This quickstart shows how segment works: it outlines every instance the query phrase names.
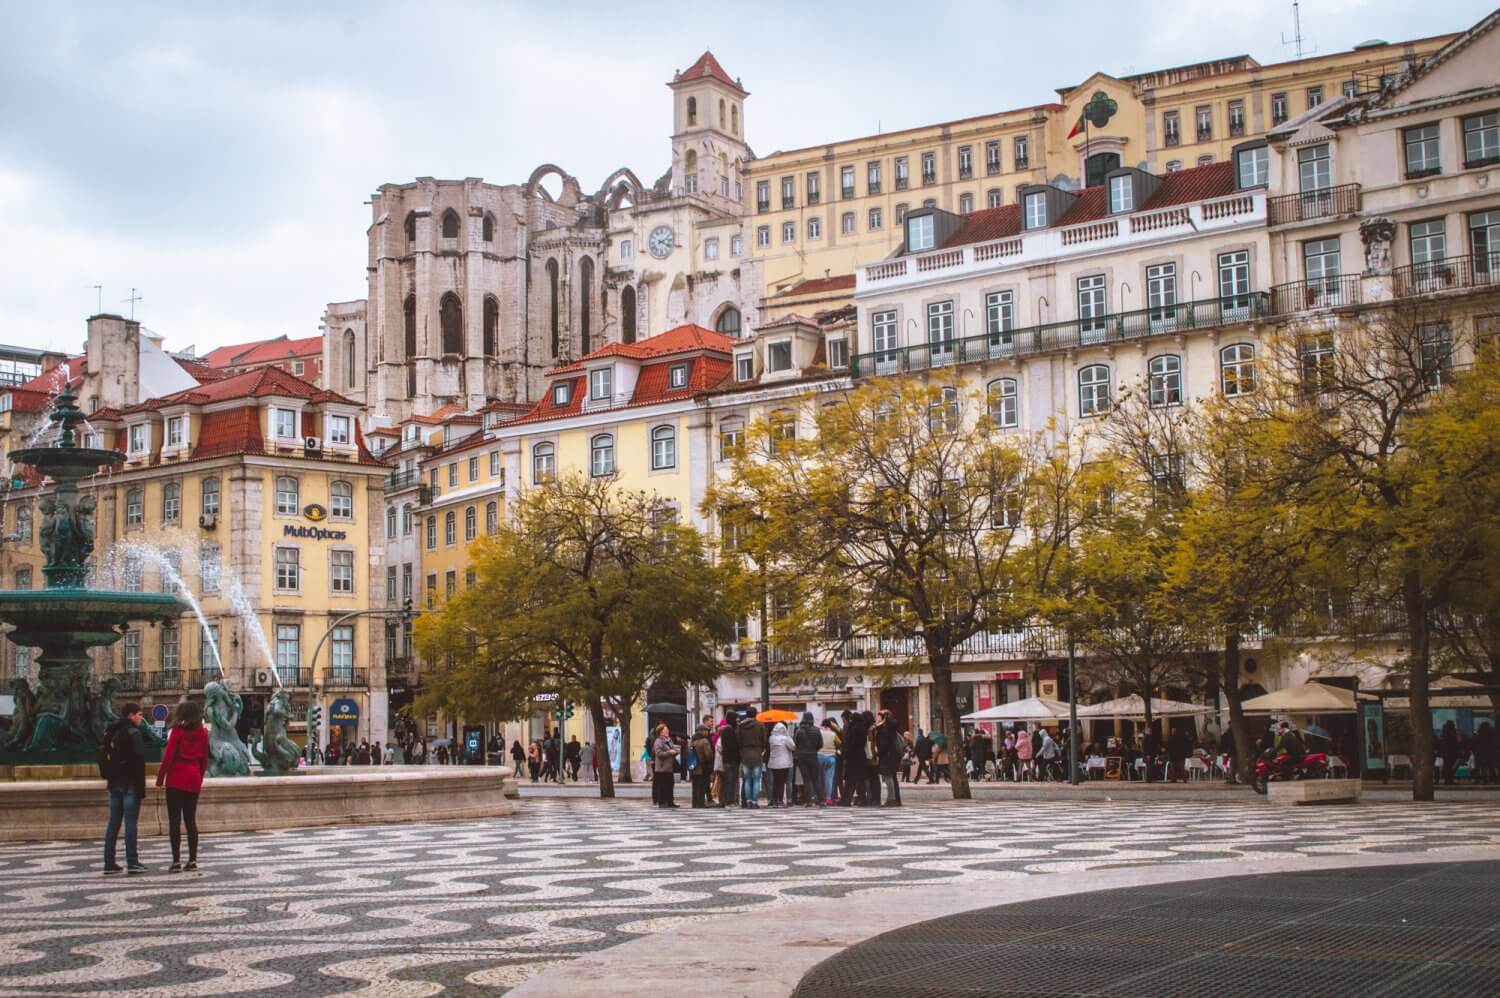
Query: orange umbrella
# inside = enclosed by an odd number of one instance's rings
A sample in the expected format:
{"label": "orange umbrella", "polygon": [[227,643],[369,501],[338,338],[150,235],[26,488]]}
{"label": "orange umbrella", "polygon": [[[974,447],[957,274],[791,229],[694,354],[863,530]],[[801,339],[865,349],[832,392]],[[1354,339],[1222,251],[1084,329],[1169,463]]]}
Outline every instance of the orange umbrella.
{"label": "orange umbrella", "polygon": [[757,721],[765,723],[783,722],[796,723],[799,719],[799,715],[791,711],[773,709],[760,712],[756,716]]}

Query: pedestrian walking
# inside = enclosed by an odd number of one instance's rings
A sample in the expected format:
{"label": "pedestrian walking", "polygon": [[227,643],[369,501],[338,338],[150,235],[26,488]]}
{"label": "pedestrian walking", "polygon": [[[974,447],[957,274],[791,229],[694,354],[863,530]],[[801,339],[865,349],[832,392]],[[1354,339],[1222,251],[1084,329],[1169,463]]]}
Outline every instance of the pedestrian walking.
{"label": "pedestrian walking", "polygon": [[833,720],[826,717],[819,728],[821,742],[817,757],[819,780],[817,784],[821,801],[826,806],[831,806],[837,803],[834,793],[837,764],[838,738]]}
{"label": "pedestrian walking", "polygon": [[699,724],[691,744],[693,756],[692,787],[692,807],[696,809],[709,807],[709,790],[713,772],[715,755],[709,727],[705,724]]}
{"label": "pedestrian walking", "polygon": [[742,785],[742,796],[741,807],[754,808],[758,807],[765,755],[768,745],[766,733],[763,724],[752,716],[746,716],[736,727],[738,739]]}
{"label": "pedestrian walking", "polygon": [[[106,828],[103,855],[103,873],[109,875],[127,872],[132,875],[148,872],[140,862],[138,850],[138,821],[140,808],[145,792],[145,769],[144,742],[140,729],[143,722],[143,714],[138,703],[126,703],[122,717],[106,730],[99,761],[100,770],[107,783],[109,799],[109,816]],[[123,824],[127,865],[122,868],[116,862],[117,840]]]}
{"label": "pedestrian walking", "polygon": [[924,773],[928,778],[929,783],[934,782],[934,777],[929,767],[932,754],[932,743],[930,737],[919,727],[917,731],[917,737],[914,743],[913,752],[916,758],[916,776],[914,782],[920,785]]}
{"label": "pedestrian walking", "polygon": [[769,768],[771,775],[770,807],[784,807],[788,804],[786,797],[789,779],[795,759],[795,743],[784,722],[776,722],[769,739]]}
{"label": "pedestrian walking", "polygon": [[564,751],[565,764],[570,777],[574,782],[578,781],[580,768],[582,763],[583,747],[579,741],[577,735],[574,735],[567,744]]}
{"label": "pedestrian walking", "polygon": [[741,778],[741,762],[738,742],[737,715],[730,711],[720,723],[716,748],[716,765],[721,770],[720,791],[718,797],[720,807],[733,807],[738,800]]}
{"label": "pedestrian walking", "polygon": [[658,807],[675,809],[680,807],[673,802],[674,784],[674,773],[676,768],[679,749],[674,741],[666,724],[662,723],[657,725],[651,748],[653,760],[653,803]]}
{"label": "pedestrian walking", "polygon": [[875,739],[878,758],[878,770],[887,794],[884,806],[892,807],[901,806],[899,786],[897,775],[907,747],[904,737],[892,719],[889,710],[881,710],[879,716]]}
{"label": "pedestrian walking", "polygon": [[581,755],[582,767],[582,778],[587,781],[594,780],[596,776],[596,763],[593,742],[583,742]]}
{"label": "pedestrian walking", "polygon": [[823,739],[810,711],[805,711],[793,734],[796,769],[801,782],[802,796],[800,802],[803,806],[810,807],[824,800],[820,795],[822,783],[818,759],[823,743]]}
{"label": "pedestrian walking", "polygon": [[1025,723],[1018,723],[1014,732],[1014,748],[1017,764],[1017,781],[1024,781],[1032,778],[1033,743]]}
{"label": "pedestrian walking", "polygon": [[950,756],[946,735],[939,731],[931,734],[933,757],[932,768],[932,782],[940,782],[945,780],[951,783]]}
{"label": "pedestrian walking", "polygon": [[532,783],[538,782],[541,770],[541,749],[539,741],[533,739],[528,748],[528,762],[530,779]]}
{"label": "pedestrian walking", "polygon": [[522,747],[518,739],[515,739],[510,749],[510,754],[513,761],[513,777],[519,779],[526,756],[526,752]]}
{"label": "pedestrian walking", "polygon": [[[168,872],[196,871],[199,838],[196,814],[198,801],[209,760],[209,742],[201,705],[194,700],[184,700],[177,707],[155,782],[158,788],[165,787],[172,861]],[[187,834],[188,859],[185,865],[181,861],[182,830],[185,825]]]}

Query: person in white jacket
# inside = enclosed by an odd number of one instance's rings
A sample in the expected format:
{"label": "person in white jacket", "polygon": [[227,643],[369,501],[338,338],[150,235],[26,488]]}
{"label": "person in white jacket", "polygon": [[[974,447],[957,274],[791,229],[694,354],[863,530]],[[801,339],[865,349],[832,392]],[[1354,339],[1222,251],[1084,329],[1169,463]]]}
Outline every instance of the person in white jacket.
{"label": "person in white jacket", "polygon": [[769,756],[768,765],[772,778],[770,807],[788,807],[788,785],[794,762],[795,744],[784,723],[778,722],[774,727],[769,740]]}

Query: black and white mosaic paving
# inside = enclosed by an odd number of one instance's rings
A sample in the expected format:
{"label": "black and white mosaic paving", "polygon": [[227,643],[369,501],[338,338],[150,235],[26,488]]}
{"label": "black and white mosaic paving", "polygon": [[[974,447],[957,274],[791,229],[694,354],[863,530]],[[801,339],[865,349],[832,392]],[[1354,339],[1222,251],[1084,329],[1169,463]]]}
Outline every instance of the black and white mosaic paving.
{"label": "black and white mosaic paving", "polygon": [[1215,802],[988,802],[958,806],[936,803],[893,809],[658,811],[641,802],[528,798],[512,817],[476,822],[306,830],[205,837],[199,873],[168,875],[166,842],[144,840],[145,876],[102,878],[98,842],[0,846],[0,995],[373,995],[498,994],[559,961],[693,921],[774,905],[786,905],[791,919],[800,900],[868,889],[1171,862],[1281,858],[1294,870],[1299,855],[1432,853],[1458,847],[1500,847],[1500,809],[1491,804],[1374,804],[1322,810],[1277,810],[1256,799]]}

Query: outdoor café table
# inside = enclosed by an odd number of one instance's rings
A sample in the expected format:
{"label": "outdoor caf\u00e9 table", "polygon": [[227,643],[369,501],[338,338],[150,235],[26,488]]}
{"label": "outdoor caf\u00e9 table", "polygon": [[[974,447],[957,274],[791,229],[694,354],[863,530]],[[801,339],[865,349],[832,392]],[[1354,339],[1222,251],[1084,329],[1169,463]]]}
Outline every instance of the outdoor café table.
{"label": "outdoor caf\u00e9 table", "polygon": [[[1086,771],[1089,778],[1092,779],[1098,778],[1103,776],[1106,770],[1106,761],[1104,757],[1095,755],[1090,757],[1086,760]],[[1094,775],[1097,769],[1099,776]]]}
{"label": "outdoor caf\u00e9 table", "polygon": [[1187,777],[1192,780],[1197,780],[1206,778],[1209,772],[1209,768],[1206,762],[1201,758],[1195,756],[1187,758],[1184,762],[1184,767]]}

